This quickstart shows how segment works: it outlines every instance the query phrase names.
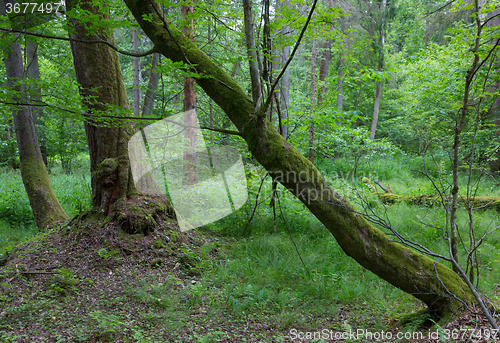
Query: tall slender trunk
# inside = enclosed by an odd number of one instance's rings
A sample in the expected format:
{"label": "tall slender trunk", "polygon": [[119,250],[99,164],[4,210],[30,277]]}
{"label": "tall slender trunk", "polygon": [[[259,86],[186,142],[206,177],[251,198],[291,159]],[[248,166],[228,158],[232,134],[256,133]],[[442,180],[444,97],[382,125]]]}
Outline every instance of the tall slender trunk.
{"label": "tall slender trunk", "polygon": [[345,22],[341,17],[341,26],[342,42],[340,46],[339,62],[338,75],[337,87],[338,91],[337,96],[337,100],[336,104],[338,109],[342,110],[343,108],[344,86],[343,83],[345,72],[345,68],[347,44],[347,36],[345,32],[346,31],[345,26]]}
{"label": "tall slender trunk", "polygon": [[[213,105],[213,101],[210,97],[209,100],[209,117],[210,127],[214,128],[214,120]],[[207,36],[208,43],[209,41],[210,43],[212,39],[211,34],[211,22],[209,21]],[[214,133],[211,129],[210,133],[210,137],[211,147],[215,146],[214,135]],[[211,162],[215,164],[215,161]],[[216,168],[214,164],[213,166],[215,168]]]}
{"label": "tall slender trunk", "polygon": [[426,0],[426,10],[425,25],[426,23],[425,29],[424,48],[427,53],[429,41],[430,35],[430,30],[429,5],[429,0]]}
{"label": "tall slender trunk", "polygon": [[[133,76],[133,104],[134,116],[138,117],[140,114],[141,108],[140,104],[141,100],[140,89],[140,57],[133,57],[133,70],[132,68]],[[133,45],[133,49],[135,53],[139,53],[139,29],[137,28],[132,30]]]}
{"label": "tall slender trunk", "polygon": [[315,101],[316,83],[316,38],[313,38],[312,42],[311,55],[311,113],[310,118],[311,122],[309,126],[309,159],[312,163],[314,159],[314,130],[315,130],[313,122],[314,118]]}
{"label": "tall slender trunk", "polygon": [[159,53],[154,53],[152,57],[151,67],[150,68],[149,79],[147,89],[144,98],[143,106],[142,111],[142,116],[145,117],[150,115],[154,107],[155,93],[158,87],[160,77],[160,73],[157,72],[157,68],[159,61]]}
{"label": "tall slender trunk", "polygon": [[[42,158],[47,167],[47,148],[45,130],[45,118],[43,108],[42,106],[32,106],[30,109],[35,124]],[[31,79],[37,82],[40,80],[40,75],[38,57],[38,46],[32,41],[28,39],[26,46],[27,76]],[[42,101],[41,89],[35,83],[35,87],[32,91],[33,95],[31,98],[32,102],[38,103]]]}
{"label": "tall slender trunk", "polygon": [[[194,87],[194,81],[191,77],[184,80],[184,97],[183,101],[184,123],[187,127],[184,132],[184,136],[187,142],[184,151],[184,160],[183,171],[184,175],[183,182],[186,185],[194,185],[197,181],[196,165],[197,163],[197,145],[196,112],[191,110],[196,109],[196,95]],[[194,39],[194,21],[192,15],[194,11],[194,7],[192,3],[188,5],[182,5],[182,15],[183,13],[185,23],[183,29],[183,34],[193,41]]]}
{"label": "tall slender trunk", "polygon": [[[331,52],[332,43],[332,39],[328,38],[325,42],[322,57],[320,64],[319,74],[320,88],[318,96],[318,105],[320,108],[323,104],[328,90],[326,80],[329,74],[329,69],[331,62],[332,55]],[[334,4],[333,0],[329,0],[328,4],[329,8],[333,8]],[[334,29],[334,25],[332,24],[327,25],[332,32]]]}
{"label": "tall slender trunk", "polygon": [[[13,118],[20,160],[20,164],[21,174],[38,229],[46,228],[44,227],[58,221],[67,219],[67,216],[61,206],[53,190],[47,170],[41,154],[34,123],[29,107],[25,106],[18,106],[13,114]],[[24,79],[24,73],[22,51],[19,43],[14,43],[9,45],[5,51],[5,57],[4,59],[8,83],[18,94],[13,100],[20,103],[27,103],[27,99],[23,95],[27,89],[18,82]]]}
{"label": "tall slender trunk", "polygon": [[[282,127],[282,134],[285,139],[289,138],[288,137],[288,122],[290,102],[289,98],[290,84],[290,68],[287,68],[281,79],[281,85],[280,89],[281,95],[281,101],[280,105],[281,113],[281,119],[286,123]],[[290,55],[291,50],[291,46],[286,46],[282,48],[282,63],[283,65],[287,62]],[[287,37],[291,36],[291,29],[287,24],[283,29],[283,35]],[[291,5],[289,0],[282,0],[280,6],[282,10],[287,8]]]}
{"label": "tall slender trunk", "polygon": [[[380,42],[379,49],[378,70],[380,73],[383,69],[384,61],[385,37],[385,9],[387,4],[387,0],[382,0],[382,11],[384,12],[382,16],[382,22],[380,28],[379,36]],[[374,140],[378,120],[382,89],[382,81],[378,81],[376,85],[376,92],[375,97],[374,108],[370,133],[370,138]]]}

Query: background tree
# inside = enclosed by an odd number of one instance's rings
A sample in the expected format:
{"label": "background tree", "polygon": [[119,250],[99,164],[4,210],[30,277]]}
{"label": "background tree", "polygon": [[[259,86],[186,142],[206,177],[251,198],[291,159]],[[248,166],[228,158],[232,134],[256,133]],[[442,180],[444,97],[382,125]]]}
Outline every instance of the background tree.
{"label": "background tree", "polygon": [[[13,42],[9,45],[4,59],[9,85],[16,93],[15,97],[11,100],[15,103],[21,104],[13,114],[13,121],[15,129],[20,161],[20,167],[24,185],[28,195],[37,226],[41,229],[49,225],[67,218],[54,193],[47,170],[40,151],[33,118],[27,105],[26,92],[26,88],[21,84],[24,77],[24,71],[21,47],[19,42]],[[16,39],[16,36],[10,37]]]}

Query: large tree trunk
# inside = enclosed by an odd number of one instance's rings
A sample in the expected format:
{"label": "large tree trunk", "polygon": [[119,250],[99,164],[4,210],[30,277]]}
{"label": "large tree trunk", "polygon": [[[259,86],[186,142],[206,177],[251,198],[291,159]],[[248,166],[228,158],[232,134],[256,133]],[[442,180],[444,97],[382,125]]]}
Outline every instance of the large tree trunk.
{"label": "large tree trunk", "polygon": [[[92,206],[108,215],[114,203],[120,198],[125,198],[135,190],[130,174],[130,167],[128,155],[128,143],[130,136],[130,125],[122,123],[116,126],[105,125],[93,116],[98,113],[110,111],[110,106],[115,106],[121,108],[130,108],[117,53],[104,44],[88,44],[72,41],[71,44],[77,80],[84,105],[90,109],[85,124],[85,128],[90,157],[92,196]],[[68,18],[73,28],[72,38],[83,40],[96,39],[89,35],[86,25],[73,18]],[[81,8],[97,15],[101,15],[105,19],[108,15],[88,0],[77,2]],[[96,33],[100,39],[106,40],[114,44],[113,34],[111,30],[104,29]],[[76,1],[68,1],[68,6],[72,6]]]}
{"label": "large tree trunk", "polygon": [[[129,158],[128,143],[133,130],[130,121],[114,119],[111,125],[100,119],[99,113],[115,115],[115,109],[129,109],[129,104],[117,53],[104,44],[88,44],[72,41],[71,46],[77,79],[83,103],[89,110],[85,127],[89,149],[91,167],[92,205],[97,214],[89,217],[92,221],[104,215],[117,221],[122,230],[129,233],[147,233],[163,222],[167,222],[175,215],[168,199],[161,192],[151,174],[147,174],[134,185]],[[69,18],[74,38],[81,40],[96,39],[88,36],[87,26],[73,18]],[[92,0],[79,0],[78,5],[82,9],[100,16],[105,19],[110,15],[106,8],[93,6]],[[96,32],[100,39],[114,43],[113,32],[107,28]],[[130,206],[135,206],[138,200],[144,204],[139,213],[135,210],[129,212]],[[68,6],[74,5],[74,1],[70,1]]]}
{"label": "large tree trunk", "polygon": [[[23,182],[27,193],[37,226],[41,229],[57,221],[68,219],[66,215],[54,193],[46,167],[41,154],[34,123],[30,113],[30,109],[26,106],[19,106],[13,114],[14,124],[20,159],[20,166]],[[27,90],[17,81],[24,79],[23,58],[20,43],[13,43],[6,50],[6,56],[4,59],[9,86],[21,94]],[[22,96],[13,99],[20,103],[27,103],[26,99]]]}
{"label": "large tree trunk", "polygon": [[272,177],[282,184],[308,207],[307,208],[317,217],[334,236],[344,252],[353,258],[359,263],[393,285],[414,296],[427,304],[432,315],[438,317],[449,314],[461,304],[450,295],[470,303],[474,301],[471,291],[461,278],[449,268],[391,239],[381,231],[373,226],[344,199],[328,185],[317,169],[296,149],[289,144],[274,128],[262,112],[254,113],[252,102],[239,85],[235,82],[191,41],[182,35],[180,31],[169,25],[168,30],[156,4],[152,1],[124,0],[143,30],[152,40],[160,53],[174,61],[182,61],[203,76],[195,80],[205,91],[225,112],[240,131],[254,157],[268,170]]}

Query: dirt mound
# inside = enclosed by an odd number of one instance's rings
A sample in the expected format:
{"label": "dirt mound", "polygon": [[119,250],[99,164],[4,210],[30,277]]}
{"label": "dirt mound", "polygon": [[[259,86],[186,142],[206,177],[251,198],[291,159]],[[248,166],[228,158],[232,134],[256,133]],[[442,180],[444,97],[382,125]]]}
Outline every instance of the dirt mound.
{"label": "dirt mound", "polygon": [[[15,337],[17,342],[32,342],[34,337],[44,342],[59,336],[62,341],[74,341],[79,334],[82,341],[90,342],[119,341],[117,337],[124,335],[113,328],[106,316],[98,317],[113,310],[126,306],[132,324],[141,326],[140,314],[149,311],[148,304],[131,301],[129,295],[140,287],[144,281],[171,282],[181,288],[194,283],[200,274],[197,261],[201,260],[197,254],[202,246],[213,245],[208,256],[216,256],[216,250],[211,238],[200,234],[195,231],[180,232],[175,220],[155,203],[145,198],[136,198],[132,201],[119,203],[111,217],[96,219],[95,212],[87,212],[34,237],[28,242],[8,253],[3,260],[4,265],[0,270],[0,338]],[[74,323],[82,323],[80,329]]]}

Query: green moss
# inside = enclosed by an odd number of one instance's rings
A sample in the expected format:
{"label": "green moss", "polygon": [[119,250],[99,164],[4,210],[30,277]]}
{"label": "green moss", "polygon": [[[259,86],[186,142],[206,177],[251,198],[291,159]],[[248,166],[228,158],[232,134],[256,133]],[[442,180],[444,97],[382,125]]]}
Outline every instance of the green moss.
{"label": "green moss", "polygon": [[163,259],[159,258],[155,259],[150,263],[151,268],[156,268],[160,266],[163,262]]}
{"label": "green moss", "polygon": [[173,230],[170,233],[170,238],[171,242],[175,243],[176,242],[180,240],[180,236],[178,232]]}
{"label": "green moss", "polygon": [[166,248],[166,246],[162,241],[161,239],[157,238],[154,242],[154,247],[157,249]]}
{"label": "green moss", "polygon": [[68,219],[57,198],[53,190],[51,182],[47,171],[44,162],[34,154],[24,156],[20,166],[23,182],[27,191],[30,203],[35,219],[37,226],[41,229],[55,222]]}

